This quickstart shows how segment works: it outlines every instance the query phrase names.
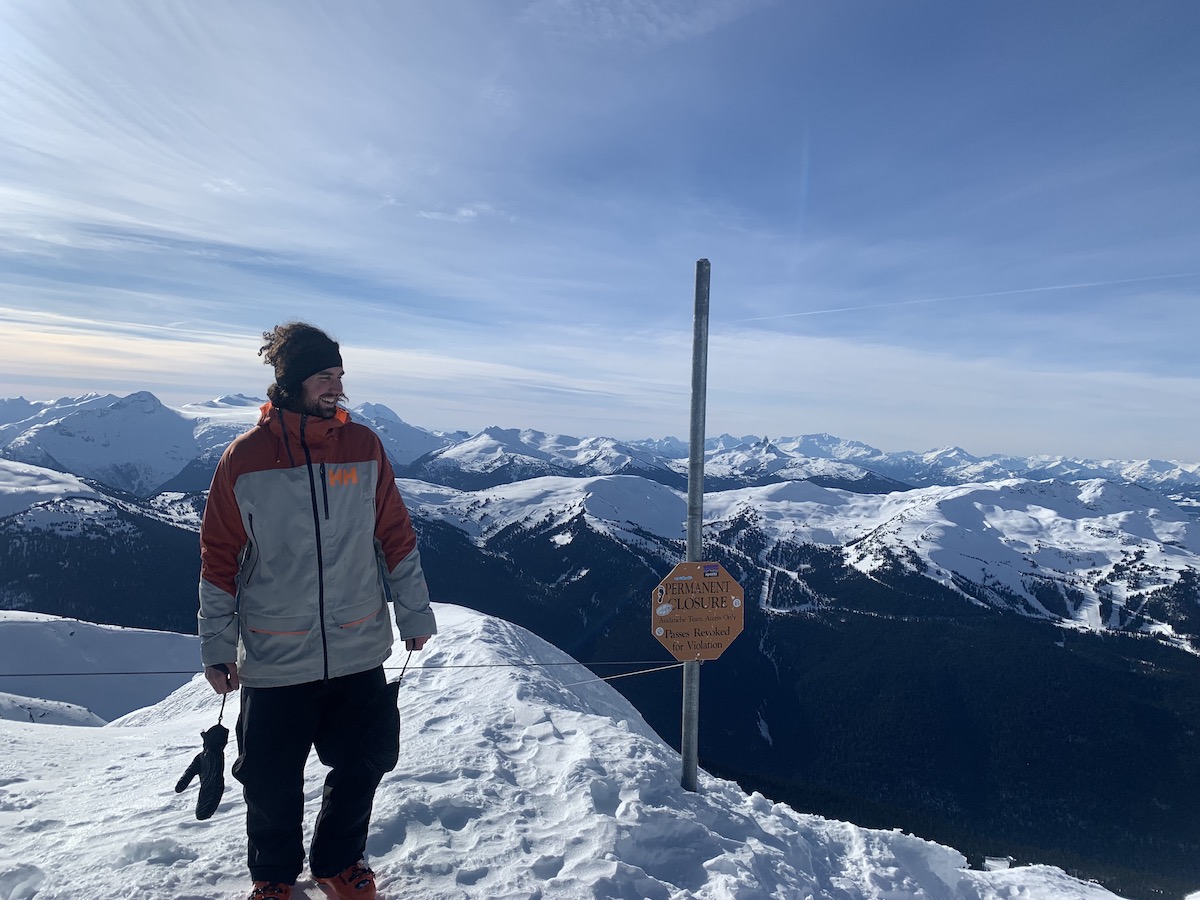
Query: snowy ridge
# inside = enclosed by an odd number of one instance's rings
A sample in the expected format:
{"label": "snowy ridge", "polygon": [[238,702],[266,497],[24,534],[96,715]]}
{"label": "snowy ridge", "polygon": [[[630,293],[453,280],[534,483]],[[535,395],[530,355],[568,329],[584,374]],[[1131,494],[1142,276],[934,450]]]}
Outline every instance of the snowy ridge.
{"label": "snowy ridge", "polygon": [[[549,645],[514,625],[454,606],[437,606],[442,631],[409,670],[401,689],[402,762],[380,785],[367,849],[385,899],[417,895],[429,899],[627,898],[725,900],[859,900],[898,897],[987,900],[1024,896],[1048,900],[1110,900],[1115,895],[1046,866],[972,872],[959,852],[900,832],[870,830],[801,813],[701,773],[699,793],[688,794],[678,786],[679,756],[659,740],[621,696]],[[195,788],[175,795],[173,785],[199,748],[199,732],[215,723],[219,702],[199,675],[164,699],[101,728],[61,727],[0,720],[0,899],[5,900],[121,900],[133,896],[226,900],[246,892],[241,791],[227,773],[227,791],[212,821],[194,821]],[[313,757],[307,770],[306,803],[310,825],[325,771]],[[317,897],[315,886],[302,877],[299,896]],[[237,716],[235,694],[224,717]],[[124,638],[135,647],[141,636],[129,631]]]}
{"label": "snowy ridge", "polygon": [[25,428],[57,418],[72,411],[90,408],[104,408],[116,402],[119,398],[112,394],[89,393],[75,398],[61,398],[50,401],[29,401],[22,397],[13,399],[0,400],[0,446],[4,445],[16,434]]}
{"label": "snowy ridge", "polygon": [[1200,484],[1200,463],[1158,460],[1096,460],[1043,455],[1016,457],[998,455],[976,457],[956,446],[920,453],[906,452],[887,454],[878,451],[861,461],[863,465],[914,485],[945,484],[961,484],[1014,478],[1080,480],[1098,478],[1140,484],[1164,490],[1194,488]]}
{"label": "snowy ridge", "polygon": [[105,724],[104,720],[85,708],[61,701],[38,699],[0,692],[0,719],[38,724],[84,726],[99,726]]}
{"label": "snowy ridge", "polygon": [[113,521],[117,510],[135,517],[147,516],[169,524],[198,531],[201,507],[192,499],[176,493],[159,494],[143,505],[104,493],[91,484],[73,475],[19,462],[0,459],[0,520],[8,520],[7,524],[71,534],[78,533],[83,526],[94,526]]}
{"label": "snowy ridge", "polygon": [[64,417],[33,425],[13,438],[3,450],[7,458],[88,477],[136,494],[147,494],[178,472],[198,453],[191,423],[180,414],[162,405],[152,394],[141,392],[120,399],[108,406],[91,406],[74,410]]}
{"label": "snowy ridge", "polygon": [[627,473],[639,473],[677,481],[678,477],[656,454],[607,438],[580,438],[564,435],[553,435],[529,429],[522,430],[491,427],[479,433],[437,449],[415,463],[407,474],[460,487],[489,487],[495,484],[551,475],[580,476]]}
{"label": "snowy ridge", "polygon": [[[780,439],[776,441],[750,436],[743,438],[722,437],[706,442],[705,461],[705,479],[754,485],[785,481],[811,480],[833,486],[879,490],[905,489],[906,485],[846,459],[857,455],[853,444],[822,435],[827,440],[815,441],[813,436]],[[687,455],[670,462],[671,468],[686,477],[688,467]]]}
{"label": "snowy ridge", "polygon": [[181,411],[197,410],[214,411],[219,410],[226,411],[245,410],[243,409],[256,410],[265,402],[262,398],[250,397],[240,393],[226,395],[206,401],[200,401],[182,406]]}
{"label": "snowy ridge", "polygon": [[[181,487],[171,481],[182,477],[183,490],[203,490],[223,447],[257,421],[260,399],[237,394],[169,409],[146,391],[122,397],[95,394],[51,401],[0,400],[0,456],[93,479],[141,496]],[[827,485],[880,492],[915,486],[952,485],[1017,478],[1075,480],[1099,478],[1148,486],[1166,492],[1200,492],[1200,463],[1156,460],[1093,460],[1058,457],[977,457],[956,446],[919,452],[884,452],[863,443],[821,433],[771,439],[723,434],[706,440],[706,475],[728,487],[810,479]],[[550,475],[638,474],[680,488],[686,483],[688,445],[675,438],[620,441],[605,437],[575,437],[493,426],[473,435],[436,433],[404,422],[388,407],[368,402],[354,407],[352,415],[376,430],[399,474],[463,488],[489,487],[504,482]]]}
{"label": "snowy ridge", "polygon": [[[1065,620],[1091,629],[1122,628],[1139,613],[1149,628],[1170,637],[1175,629],[1160,612],[1147,616],[1142,609],[1149,594],[1175,584],[1187,571],[1200,572],[1200,523],[1161,493],[1142,487],[1099,479],[1035,481],[1013,479],[870,494],[820,486],[808,480],[784,480],[760,486],[708,492],[705,497],[706,527],[711,533],[748,517],[772,545],[782,542],[844,547],[848,562],[867,574],[898,562],[975,600],[1028,615]],[[577,474],[519,478],[468,490],[402,477],[401,489],[415,517],[443,521],[481,542],[514,525],[527,530],[559,528],[580,514],[594,530],[635,546],[647,533],[672,542],[684,538],[686,493],[650,478],[624,474],[581,477]],[[78,477],[23,463],[0,460],[0,516],[13,528],[36,528],[70,536],[107,521],[112,528],[128,528],[129,517],[146,516],[193,531],[198,528],[203,499],[194,492],[164,492],[138,503],[101,493]],[[526,463],[554,470],[568,448],[561,436],[493,430],[425,458],[446,460],[471,448],[461,465],[512,465],[514,445],[529,449]],[[604,442],[578,442],[569,446],[576,462],[600,446],[609,462],[619,459]]]}
{"label": "snowy ridge", "polygon": [[76,476],[28,464],[0,459],[0,518],[20,512],[45,501],[73,497],[93,498],[99,496],[97,491]]}
{"label": "snowy ridge", "polygon": [[598,476],[589,478],[541,477],[476,491],[462,491],[407,479],[397,479],[398,486],[414,516],[442,521],[480,540],[486,539],[513,525],[529,528],[553,528],[582,514],[596,530],[623,538],[632,537],[638,529],[673,539],[685,537],[686,517],[686,495],[672,488],[634,476]]}
{"label": "snowy ridge", "polygon": [[[196,473],[188,480],[191,490],[206,488],[220,453],[236,437],[253,426],[259,419],[262,399],[237,394],[189,404],[177,409],[168,408],[146,391],[122,397],[95,394],[40,403],[19,399],[0,402],[0,457],[88,478],[137,496],[149,496],[169,486],[173,480],[193,467]],[[378,432],[393,463],[402,465],[451,441],[407,424],[386,407],[370,403],[359,408],[355,415]]]}
{"label": "snowy ridge", "polygon": [[408,464],[424,455],[435,451],[451,443],[451,439],[430,432],[404,422],[394,411],[384,405],[369,403],[354,407],[351,412],[356,420],[368,423],[381,438],[388,456],[394,465]]}
{"label": "snowy ridge", "polygon": [[94,479],[124,492],[148,495],[215,444],[222,445],[243,429],[235,424],[211,430],[206,419],[198,420],[164,406],[150,392],[138,392],[123,398],[95,395],[49,402],[34,417],[5,426],[0,435],[0,452],[5,458]]}
{"label": "snowy ridge", "polygon": [[[983,484],[927,488],[887,494],[861,494],[798,481],[709,493],[705,498],[705,529],[711,533],[747,516],[768,540],[763,559],[778,542],[843,547],[848,562],[867,574],[898,561],[972,599],[1030,615],[1064,620],[1089,629],[1120,628],[1141,608],[1150,592],[1173,585],[1189,569],[1200,572],[1200,525],[1162,495],[1148,489],[1093,479],[1074,483],[1011,479]],[[527,529],[553,529],[582,514],[594,529],[634,545],[645,532],[675,542],[685,537],[686,493],[632,475],[586,478],[543,477],[476,491],[460,491],[402,479],[398,482],[415,517],[441,520],[481,541],[515,525]],[[1174,632],[1169,622],[1153,620],[1150,627],[1168,636]]]}
{"label": "snowy ridge", "polygon": [[562,470],[552,462],[552,456],[532,442],[523,439],[527,433],[512,429],[489,428],[461,442],[434,452],[424,465],[430,469],[458,469],[465,472],[487,474],[508,466],[523,466],[538,469],[552,468]]}
{"label": "snowy ridge", "polygon": [[[983,589],[986,600],[1005,607],[1015,598],[1027,606],[1017,611],[1061,617],[1093,630],[1121,626],[1153,590],[1173,585],[1185,570],[1200,571],[1200,527],[1169,500],[1147,489],[1097,480],[1075,482],[1012,480],[984,484],[930,488],[895,496],[909,500],[896,510],[880,506],[883,521],[861,538],[847,543],[848,560],[865,573],[898,559],[920,559],[924,574],[958,591],[965,580]],[[1046,609],[1042,589],[1052,586],[1055,603],[1066,603],[1068,608]],[[1160,621],[1154,627],[1170,635],[1171,625]]]}

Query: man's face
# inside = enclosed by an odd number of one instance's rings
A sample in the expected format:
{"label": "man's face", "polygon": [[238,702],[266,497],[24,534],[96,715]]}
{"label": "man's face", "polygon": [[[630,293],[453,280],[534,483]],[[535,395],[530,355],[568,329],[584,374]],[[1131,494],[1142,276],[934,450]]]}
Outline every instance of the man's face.
{"label": "man's face", "polygon": [[317,372],[302,382],[304,411],[309,414],[327,419],[334,417],[339,402],[343,397],[342,377],[345,371],[338,366]]}

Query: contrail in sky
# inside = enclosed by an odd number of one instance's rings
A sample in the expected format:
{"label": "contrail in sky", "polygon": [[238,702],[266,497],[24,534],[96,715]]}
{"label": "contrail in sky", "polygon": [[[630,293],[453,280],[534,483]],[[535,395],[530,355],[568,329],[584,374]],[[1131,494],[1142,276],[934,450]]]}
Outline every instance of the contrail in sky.
{"label": "contrail in sky", "polygon": [[1200,276],[1200,272],[1194,272],[1133,278],[1119,280],[1066,284],[942,297],[917,299],[850,307],[841,307],[739,319],[734,322],[759,321],[845,312],[892,308],[901,306],[1009,296],[1054,291],[1060,291],[1138,283],[1162,280],[1190,278]]}

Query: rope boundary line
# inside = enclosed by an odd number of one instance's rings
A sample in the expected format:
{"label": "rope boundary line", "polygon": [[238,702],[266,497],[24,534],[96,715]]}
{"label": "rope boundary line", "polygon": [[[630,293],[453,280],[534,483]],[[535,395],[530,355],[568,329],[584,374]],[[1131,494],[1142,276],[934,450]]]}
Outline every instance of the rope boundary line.
{"label": "rope boundary line", "polygon": [[[577,666],[586,668],[608,666],[648,665],[653,668],[606,677],[596,676],[600,680],[609,680],[681,667],[684,663],[669,663],[647,660],[611,661],[589,663],[573,662],[468,664],[385,666],[385,671],[426,670],[434,671],[459,669],[542,668]],[[181,670],[111,671],[97,672],[93,671],[20,673],[0,673],[0,678],[81,677],[110,676],[118,677],[139,676],[191,675],[201,674],[203,669]]]}

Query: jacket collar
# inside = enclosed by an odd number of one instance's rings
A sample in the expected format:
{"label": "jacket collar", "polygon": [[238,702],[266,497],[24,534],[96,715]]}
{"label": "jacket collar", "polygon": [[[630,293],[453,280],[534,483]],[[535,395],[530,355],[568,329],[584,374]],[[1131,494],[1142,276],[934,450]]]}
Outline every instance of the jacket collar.
{"label": "jacket collar", "polygon": [[[300,430],[302,414],[280,408],[267,401],[260,408],[259,425],[268,427],[279,439],[286,437],[299,441],[301,436]],[[333,432],[351,421],[349,413],[340,406],[331,420],[309,415],[305,417],[303,439],[309,443],[320,443]]]}

